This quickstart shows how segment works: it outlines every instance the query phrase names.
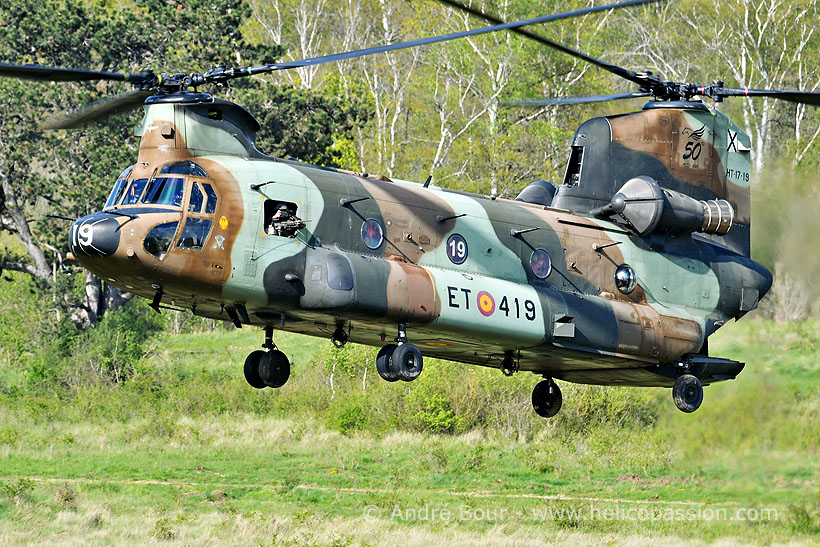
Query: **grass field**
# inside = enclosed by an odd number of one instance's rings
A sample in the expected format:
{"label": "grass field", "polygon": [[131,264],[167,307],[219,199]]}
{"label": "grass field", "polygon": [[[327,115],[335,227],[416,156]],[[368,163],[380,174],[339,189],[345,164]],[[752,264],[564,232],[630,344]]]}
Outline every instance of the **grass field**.
{"label": "grass field", "polygon": [[[0,543],[176,543],[308,545],[538,545],[555,543],[628,545],[685,544],[816,544],[820,528],[820,393],[819,370],[820,322],[777,324],[750,321],[729,325],[712,340],[712,352],[748,362],[738,380],[706,388],[703,408],[689,416],[676,411],[667,389],[595,388],[563,384],[566,417],[552,423],[533,419],[527,398],[536,378],[521,373],[509,380],[496,371],[431,361],[417,384],[384,384],[374,374],[371,352],[349,346],[341,353],[328,351],[329,341],[279,334],[276,343],[293,358],[293,377],[283,391],[256,391],[244,384],[240,366],[246,353],[259,344],[262,334],[250,329],[161,336],[143,363],[141,375],[119,385],[95,385],[65,393],[14,388],[19,378],[8,360],[0,371],[5,387],[0,398]],[[434,433],[412,421],[373,420],[373,416],[412,411],[434,425],[442,423],[396,399],[395,392],[441,395],[432,387],[452,381],[475,388],[509,382],[512,391],[485,426],[456,424],[446,433]],[[450,405],[455,420],[470,410]]]}

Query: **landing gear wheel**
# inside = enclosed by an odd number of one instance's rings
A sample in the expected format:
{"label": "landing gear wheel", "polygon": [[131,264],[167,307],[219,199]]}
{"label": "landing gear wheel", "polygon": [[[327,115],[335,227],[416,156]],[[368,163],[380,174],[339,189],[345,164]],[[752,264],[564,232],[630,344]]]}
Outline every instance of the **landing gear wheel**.
{"label": "landing gear wheel", "polygon": [[421,374],[423,366],[423,357],[421,352],[414,344],[404,343],[397,348],[393,353],[391,361],[392,370],[396,372],[401,380],[408,381],[413,381]]}
{"label": "landing gear wheel", "polygon": [[556,415],[562,407],[562,394],[557,384],[550,377],[536,384],[533,390],[532,395],[532,402],[535,412],[540,416],[546,418],[550,418]]}
{"label": "landing gear wheel", "polygon": [[260,379],[268,386],[274,388],[282,387],[287,382],[290,372],[290,364],[285,354],[277,350],[272,350],[264,353],[260,359],[258,368]]}
{"label": "landing gear wheel", "polygon": [[700,406],[703,400],[703,387],[699,379],[693,375],[689,374],[684,374],[676,379],[672,389],[673,400],[678,409],[687,413],[691,413],[697,410]]}
{"label": "landing gear wheel", "polygon": [[400,377],[393,369],[391,359],[397,347],[395,344],[387,344],[379,352],[376,360],[377,370],[381,378],[389,382],[399,381]]}
{"label": "landing gear wheel", "polygon": [[244,373],[246,381],[253,387],[259,389],[266,387],[266,385],[259,375],[259,365],[261,357],[266,353],[260,349],[249,354],[246,359],[244,365]]}

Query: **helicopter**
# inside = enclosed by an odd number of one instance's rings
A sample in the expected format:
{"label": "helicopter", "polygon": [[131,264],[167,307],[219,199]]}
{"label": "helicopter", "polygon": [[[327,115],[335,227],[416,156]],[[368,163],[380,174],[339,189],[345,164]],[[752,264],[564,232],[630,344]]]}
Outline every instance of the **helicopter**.
{"label": "helicopter", "polygon": [[[441,1],[493,24],[467,31],[297,61],[238,68],[215,67],[203,74],[117,73],[35,65],[0,64],[0,76],[51,81],[123,80],[136,88],[48,122],[47,129],[78,128],[115,112],[143,106],[145,114],[134,134],[141,138],[137,161],[118,176],[102,209],[72,221],[68,245],[75,260],[105,281],[151,301],[151,308],[187,309],[196,315],[264,329],[264,344],[245,358],[244,377],[253,388],[282,388],[290,376],[290,361],[272,340],[275,329],[328,338],[340,348],[350,341],[380,347],[375,366],[384,381],[413,381],[422,373],[424,356],[500,369],[507,376],[525,370],[542,377],[531,392],[534,411],[545,419],[556,415],[563,404],[558,380],[598,385],[668,387],[679,410],[694,413],[703,401],[703,386],[736,378],[745,364],[709,354],[708,338],[724,324],[755,309],[772,285],[772,273],[750,258],[750,138],[735,122],[697,97],[719,102],[731,96],[763,96],[820,106],[820,92],[729,88],[719,81],[704,86],[664,81],[648,71],[633,72],[549,40],[523,27],[596,12],[650,3],[656,0],[634,0],[555,14],[509,23],[453,0]],[[439,186],[338,169],[267,156],[254,146],[259,124],[242,106],[198,90],[205,85],[225,86],[233,79],[420,46],[501,30],[517,33],[590,63],[638,86],[638,91],[611,95],[510,102],[519,105],[571,104],[643,97],[650,99],[639,111],[590,119],[579,126],[571,143],[564,179],[556,186],[543,181],[532,182],[514,199],[460,192]]]}

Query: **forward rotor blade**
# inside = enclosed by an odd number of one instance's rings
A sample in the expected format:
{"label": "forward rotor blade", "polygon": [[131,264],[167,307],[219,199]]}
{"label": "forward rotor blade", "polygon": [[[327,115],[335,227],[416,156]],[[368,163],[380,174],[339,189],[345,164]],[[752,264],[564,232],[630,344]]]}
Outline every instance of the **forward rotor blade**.
{"label": "forward rotor blade", "polygon": [[[570,48],[527,30],[516,27],[509,30],[567,54],[588,62],[611,73],[640,85],[646,84],[646,80],[637,73]],[[500,18],[486,14],[470,6],[465,5],[455,0],[438,0],[441,2],[454,8],[464,11],[493,23],[500,24],[504,22]],[[660,0],[635,0],[601,7],[605,9],[612,9],[654,3]]]}
{"label": "forward rotor blade", "polygon": [[535,107],[572,104],[581,104],[642,97],[648,97],[652,94],[641,92],[626,93],[596,96],[576,97],[570,97],[551,99],[538,99],[508,100],[500,101],[500,104],[507,106],[518,106]]}
{"label": "forward rotor blade", "polygon": [[[454,40],[466,37],[506,30],[516,31],[522,27],[535,24],[544,23],[617,8],[654,2],[659,0],[632,0],[624,2],[586,8],[508,23],[484,16],[485,18],[498,24],[487,27],[405,42],[300,60],[236,69],[232,69],[231,78],[271,72],[281,70],[321,64],[420,46]],[[626,72],[625,70],[589,57],[588,60]],[[587,58],[584,54],[565,48],[569,52]],[[564,47],[548,41],[550,45],[560,49]]]}
{"label": "forward rotor blade", "polygon": [[143,104],[146,98],[154,93],[149,90],[133,90],[93,102],[69,114],[48,119],[40,127],[45,130],[78,128],[118,112],[136,107]]}
{"label": "forward rotor blade", "polygon": [[732,88],[724,88],[713,88],[714,95],[723,97],[734,96],[757,97],[770,97],[791,102],[811,105],[820,106],[820,92],[812,91],[788,90],[752,89]]}
{"label": "forward rotor blade", "polygon": [[0,63],[0,77],[7,77],[21,79],[48,81],[83,81],[106,80],[125,81],[129,79],[128,75],[120,73],[92,71],[88,70],[67,68],[53,67],[32,64],[22,65]]}

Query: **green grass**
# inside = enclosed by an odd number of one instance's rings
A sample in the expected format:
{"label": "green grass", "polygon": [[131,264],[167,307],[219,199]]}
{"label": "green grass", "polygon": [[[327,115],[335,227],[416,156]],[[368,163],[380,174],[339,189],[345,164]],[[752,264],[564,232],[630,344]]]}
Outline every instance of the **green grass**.
{"label": "green grass", "polygon": [[[254,390],[243,383],[241,367],[245,355],[261,343],[261,331],[248,329],[161,336],[129,381],[115,386],[97,383],[72,389],[31,389],[6,383],[0,404],[0,543],[140,543],[151,542],[307,545],[456,544],[630,544],[734,542],[755,544],[815,542],[820,529],[820,397],[815,346],[820,342],[820,322],[778,324],[750,321],[727,325],[712,341],[712,352],[748,362],[738,380],[706,387],[704,406],[692,416],[676,411],[667,390],[563,385],[566,406],[552,423],[534,417],[527,398],[536,378],[522,373],[508,379],[496,371],[431,361],[418,382],[386,384],[375,375],[371,350],[352,346],[336,352],[327,341],[277,333],[276,342],[292,358],[293,378],[283,390]],[[753,520],[738,520],[737,510],[772,511]],[[716,512],[727,519],[701,518]]]}

